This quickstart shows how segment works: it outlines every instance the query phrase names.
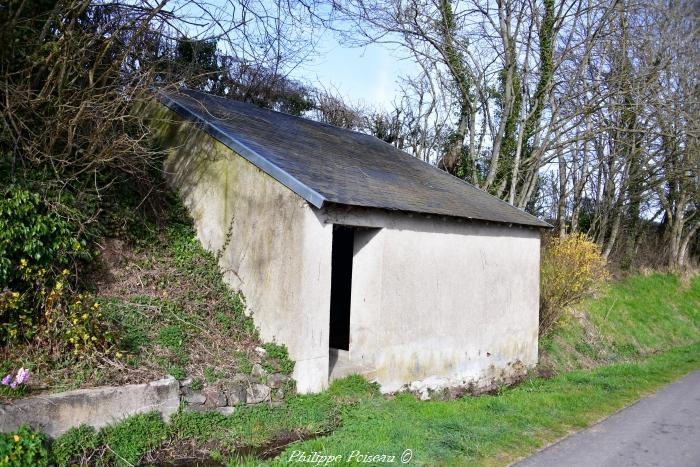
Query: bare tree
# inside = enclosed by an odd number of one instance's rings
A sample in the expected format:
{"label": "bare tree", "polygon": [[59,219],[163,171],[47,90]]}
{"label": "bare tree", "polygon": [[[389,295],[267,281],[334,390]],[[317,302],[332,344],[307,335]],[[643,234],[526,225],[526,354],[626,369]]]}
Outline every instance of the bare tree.
{"label": "bare tree", "polygon": [[0,52],[0,162],[8,164],[9,182],[41,173],[53,193],[72,192],[80,196],[88,191],[99,196],[119,178],[150,181],[150,174],[160,167],[160,155],[152,144],[147,122],[136,104],[152,97],[153,86],[191,86],[252,101],[263,101],[284,110],[305,111],[307,90],[300,84],[288,79],[288,73],[313,52],[315,41],[313,30],[319,23],[314,4],[283,1],[230,1],[218,6],[186,0],[176,2],[141,0],[130,2],[106,2],[87,0],[60,0],[56,2],[24,2],[12,0],[0,9],[0,35],[5,46]]}
{"label": "bare tree", "polygon": [[[439,166],[524,209],[534,194],[541,168],[547,162],[554,136],[563,132],[572,118],[571,113],[565,115],[559,110],[580,92],[566,85],[587,70],[581,65],[564,67],[565,62],[573,63],[572,57],[586,57],[593,48],[592,44],[608,20],[610,6],[575,0],[557,3],[547,0],[541,4],[524,0],[454,2],[450,0],[415,0],[387,1],[348,0],[340,3],[338,8],[344,21],[352,21],[354,34],[346,35],[352,43],[363,44],[373,42],[399,44],[422,69],[422,80],[430,85],[419,88],[421,99],[432,103],[427,117],[422,117],[423,121],[438,121],[441,107],[448,110],[442,145],[423,145],[419,147],[430,147]],[[579,34],[584,25],[587,34]]]}
{"label": "bare tree", "polygon": [[697,182],[698,60],[692,52],[698,47],[697,10],[691,3],[642,2],[635,3],[619,1],[611,15],[611,20],[586,59],[587,71],[581,82],[570,83],[574,88],[582,90],[580,100],[570,102],[577,108],[586,110],[570,129],[572,142],[559,141],[572,146],[571,157],[564,161],[560,158],[558,170],[566,195],[560,198],[560,226],[570,218],[571,231],[579,231],[583,201],[588,200],[586,229],[592,234],[608,257],[614,256],[623,268],[633,267],[646,231],[662,231],[667,249],[663,255],[655,254],[655,261],[661,261],[672,268],[686,267],[688,259],[688,247],[697,231]]}

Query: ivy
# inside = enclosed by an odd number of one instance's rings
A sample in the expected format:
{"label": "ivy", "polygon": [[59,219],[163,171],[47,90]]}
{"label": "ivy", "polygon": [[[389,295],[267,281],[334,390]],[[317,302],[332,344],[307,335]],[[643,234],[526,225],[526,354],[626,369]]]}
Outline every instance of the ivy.
{"label": "ivy", "polygon": [[523,142],[526,146],[527,153],[532,149],[529,141],[533,134],[541,118],[545,103],[545,96],[550,85],[554,70],[553,57],[554,30],[555,16],[555,5],[554,0],[543,0],[544,8],[545,9],[539,34],[540,63],[539,78],[533,100],[534,107],[531,115],[526,122],[525,132]]}

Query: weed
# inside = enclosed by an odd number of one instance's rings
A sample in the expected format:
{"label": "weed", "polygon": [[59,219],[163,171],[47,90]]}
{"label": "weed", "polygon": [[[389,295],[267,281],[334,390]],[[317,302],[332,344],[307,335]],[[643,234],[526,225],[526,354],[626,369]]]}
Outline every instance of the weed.
{"label": "weed", "polygon": [[282,385],[282,390],[284,395],[286,396],[291,395],[296,393],[296,381],[293,379],[287,379]]}
{"label": "weed", "polygon": [[597,358],[597,353],[594,347],[589,344],[585,342],[576,342],[574,347],[576,351],[592,358]]}
{"label": "weed", "polygon": [[202,390],[204,386],[202,380],[198,378],[194,378],[192,381],[191,388],[194,390]]}
{"label": "weed", "polygon": [[249,356],[244,352],[239,351],[234,353],[234,358],[237,367],[239,371],[246,374],[250,374],[252,370],[253,365],[250,360]]}
{"label": "weed", "polygon": [[206,367],[204,370],[204,377],[205,381],[209,384],[215,383],[217,381],[225,378],[226,374],[222,372],[217,371],[214,367]]}
{"label": "weed", "polygon": [[279,372],[287,375],[291,374],[294,368],[294,362],[289,357],[286,346],[273,343],[267,343],[262,346],[266,350],[265,359],[261,365],[270,373]]}
{"label": "weed", "polygon": [[135,465],[145,452],[161,444],[169,438],[169,429],[161,419],[160,414],[156,412],[131,416],[120,423],[105,428],[99,433],[98,444],[107,447],[107,458],[116,463],[127,462]]}
{"label": "weed", "polygon": [[61,466],[78,464],[79,465],[86,465],[89,455],[98,445],[98,441],[97,434],[92,426],[82,425],[68,431],[55,440],[51,445],[51,449],[55,463]]}
{"label": "weed", "polygon": [[158,342],[162,345],[173,350],[177,350],[182,349],[185,341],[185,337],[184,334],[179,326],[170,325],[164,327],[160,330],[158,338]]}
{"label": "weed", "polygon": [[44,466],[49,464],[49,454],[46,446],[47,442],[46,437],[25,425],[20,428],[16,432],[0,434],[0,465],[11,467],[38,466]]}
{"label": "weed", "polygon": [[182,367],[178,366],[171,366],[167,371],[169,375],[180,381],[185,379],[187,376],[186,370]]}
{"label": "weed", "polygon": [[115,299],[103,300],[99,301],[102,305],[105,316],[113,322],[118,324],[121,328],[120,343],[123,349],[128,352],[135,353],[139,352],[141,348],[149,344],[149,326],[153,322],[143,311],[142,303],[148,299],[136,297],[133,302],[127,302]]}
{"label": "weed", "polygon": [[376,383],[374,384],[367,382],[367,380],[358,375],[352,375],[341,379],[333,381],[329,389],[329,393],[334,396],[343,398],[348,397],[369,397],[379,395],[379,387]]}
{"label": "weed", "polygon": [[616,352],[622,356],[629,358],[637,357],[640,355],[640,351],[633,344],[629,343],[621,343],[613,342],[612,345]]}

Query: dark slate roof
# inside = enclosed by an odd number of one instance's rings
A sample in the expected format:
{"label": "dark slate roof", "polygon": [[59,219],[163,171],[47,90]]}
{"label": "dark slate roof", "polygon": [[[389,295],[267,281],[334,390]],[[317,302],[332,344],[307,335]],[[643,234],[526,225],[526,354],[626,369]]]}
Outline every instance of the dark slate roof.
{"label": "dark slate roof", "polygon": [[184,90],[177,93],[160,93],[160,100],[178,114],[201,125],[204,130],[318,208],[329,202],[345,205],[387,209],[541,227],[549,227],[546,223],[479,189],[372,136],[261,108],[254,105],[190,90]]}

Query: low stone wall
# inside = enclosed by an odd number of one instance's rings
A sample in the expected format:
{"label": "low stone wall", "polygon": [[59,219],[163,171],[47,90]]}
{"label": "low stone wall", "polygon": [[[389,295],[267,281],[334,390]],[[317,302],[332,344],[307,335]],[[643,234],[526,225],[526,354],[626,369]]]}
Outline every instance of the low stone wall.
{"label": "low stone wall", "polygon": [[134,414],[156,411],[160,412],[166,420],[179,409],[180,399],[178,381],[171,377],[150,383],[76,390],[60,393],[24,398],[5,405],[0,405],[0,432],[12,432],[25,423],[52,437],[59,436],[71,428],[84,424],[92,426],[98,429]]}
{"label": "low stone wall", "polygon": [[0,404],[0,432],[11,432],[26,424],[55,438],[72,428],[84,424],[98,429],[117,422],[131,415],[155,411],[159,412],[166,422],[183,404],[184,410],[199,411],[215,411],[226,414],[234,413],[236,406],[264,403],[280,404],[282,400],[294,388],[290,377],[277,373],[269,374],[256,363],[251,374],[239,374],[230,379],[206,385],[188,379],[180,382],[170,377],[150,383],[76,390],[60,393],[28,397],[5,404]]}
{"label": "low stone wall", "polygon": [[293,390],[293,385],[287,384],[292,382],[291,378],[279,373],[269,374],[260,364],[255,364],[250,375],[244,374],[237,374],[232,379],[220,381],[199,388],[195,381],[191,379],[184,380],[181,384],[180,393],[185,406],[185,410],[198,411],[217,411],[221,413],[229,414],[233,412],[236,406],[264,403],[279,404],[288,393]]}

